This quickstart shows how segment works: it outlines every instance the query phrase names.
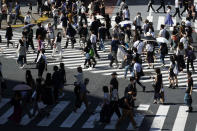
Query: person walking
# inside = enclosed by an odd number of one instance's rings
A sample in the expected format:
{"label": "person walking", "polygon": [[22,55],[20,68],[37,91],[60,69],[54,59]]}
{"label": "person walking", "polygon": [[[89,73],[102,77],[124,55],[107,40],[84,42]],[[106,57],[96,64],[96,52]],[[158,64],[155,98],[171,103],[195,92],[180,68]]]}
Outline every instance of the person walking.
{"label": "person walking", "polygon": [[158,68],[154,71],[156,72],[156,76],[154,78],[155,81],[153,86],[154,90],[154,100],[153,104],[157,104],[157,103],[159,99],[162,105],[164,102],[164,92],[162,79],[162,75],[160,69],[161,68]]}
{"label": "person walking", "polygon": [[154,7],[153,9],[154,0],[149,0],[148,7],[147,13],[148,11],[149,13],[150,7],[155,13]]}
{"label": "person walking", "polygon": [[165,0],[160,0],[160,7],[156,10],[159,14],[159,10],[163,7],[164,13],[166,13],[165,8]]}
{"label": "person walking", "polygon": [[33,30],[31,26],[30,26],[28,30],[27,41],[27,52],[30,45],[34,53],[36,52],[35,49],[33,41]]}
{"label": "person walking", "polygon": [[22,118],[22,111],[23,109],[21,103],[21,96],[20,92],[16,92],[15,91],[14,96],[11,101],[11,104],[14,106],[14,110],[13,113],[7,118],[16,124],[19,125]]}
{"label": "person walking", "polygon": [[122,115],[118,121],[117,122],[115,126],[117,130],[120,130],[120,123],[128,117],[129,117],[130,121],[134,128],[135,129],[137,128],[137,124],[135,120],[134,119],[134,101],[136,98],[135,99],[136,95],[136,90],[134,82],[135,84],[135,79],[136,78],[132,77],[130,79],[131,84],[129,84],[129,86],[125,89],[125,93],[124,97],[119,100],[119,105],[121,109],[122,107]]}
{"label": "person walking", "polygon": [[133,69],[134,75],[136,79],[136,82],[142,87],[143,91],[144,93],[146,88],[143,84],[142,86],[142,83],[140,81],[140,79],[143,74],[142,64],[140,64],[138,59],[136,58],[134,58],[133,61],[134,66]]}
{"label": "person walking", "polygon": [[123,19],[124,20],[130,20],[130,12],[128,6],[125,6],[125,9],[123,11],[123,17],[122,15]]}
{"label": "person walking", "polygon": [[54,97],[55,102],[57,102],[59,94],[60,84],[60,74],[58,70],[59,70],[58,66],[54,66],[53,69],[54,73],[52,75],[52,82],[54,89],[54,93],[53,91]]}
{"label": "person walking", "polygon": [[189,71],[187,74],[188,81],[187,82],[188,85],[185,92],[184,101],[187,106],[188,106],[188,110],[185,111],[188,112],[192,112],[193,109],[192,104],[192,97],[193,83],[192,73]]}
{"label": "person walking", "polygon": [[41,49],[37,60],[36,62],[36,66],[38,70],[38,77],[41,78],[42,78],[42,76],[45,69],[47,72],[47,60],[45,55],[44,54],[44,49]]}
{"label": "person walking", "polygon": [[71,40],[71,46],[73,50],[74,47],[75,42],[76,44],[75,36],[77,32],[76,31],[73,27],[71,23],[68,23],[67,32],[66,30],[67,39],[65,47],[66,49],[68,46],[69,40]]}
{"label": "person walking", "polygon": [[98,37],[98,38],[100,42],[99,49],[105,52],[105,47],[104,42],[106,35],[105,31],[106,29],[104,24],[102,24],[100,28],[99,26]]}
{"label": "person walking", "polygon": [[97,37],[94,31],[91,31],[90,39],[91,45],[92,50],[93,48],[94,54],[97,58],[101,58],[100,57],[97,51]]}
{"label": "person walking", "polygon": [[171,27],[172,27],[174,23],[172,19],[171,8],[171,6],[167,6],[167,14],[165,22],[165,25],[167,25]]}
{"label": "person walking", "polygon": [[59,32],[58,31],[57,36],[55,39],[53,47],[52,58],[55,54],[56,52],[56,48],[58,50],[59,58],[62,59],[62,53],[63,51],[61,47],[61,41],[62,39],[61,32]]}
{"label": "person walking", "polygon": [[119,108],[118,102],[119,98],[118,89],[119,84],[117,78],[117,74],[118,73],[114,72],[110,75],[112,76],[110,83],[110,105],[111,109],[110,112],[110,116],[112,116],[115,111],[117,115],[120,120],[121,114]]}
{"label": "person walking", "polygon": [[181,17],[179,7],[179,2],[180,4],[179,0],[175,0],[175,8],[176,10],[174,15],[172,16],[174,17],[178,14],[179,19],[181,19]]}
{"label": "person walking", "polygon": [[6,29],[6,35],[5,36],[7,40],[7,46],[9,49],[9,44],[12,44],[14,48],[14,43],[10,42],[11,39],[12,41],[13,33],[12,28],[10,24],[8,24],[8,27]]}
{"label": "person walking", "polygon": [[170,56],[170,67],[168,73],[169,71],[169,78],[168,76],[169,81],[169,85],[170,83],[169,88],[171,88],[175,89],[175,87],[178,87],[178,78],[177,80],[178,72],[178,67],[176,59],[175,61],[175,56],[171,55],[173,56]]}
{"label": "person walking", "polygon": [[108,66],[112,67],[114,60],[115,60],[117,68],[119,67],[118,60],[117,59],[117,55],[118,47],[120,43],[119,39],[118,41],[118,36],[116,35],[114,35],[114,37],[111,43],[111,47],[110,50],[112,57],[110,63],[110,65]]}
{"label": "person walking", "polygon": [[181,14],[182,17],[183,15],[183,13],[187,10],[188,13],[189,11],[189,0],[183,0],[183,3],[184,9]]}
{"label": "person walking", "polygon": [[25,64],[27,63],[26,58],[26,48],[24,38],[23,36],[22,39],[19,40],[19,45],[17,50],[18,54],[18,56],[17,63],[21,65],[20,68],[24,68]]}
{"label": "person walking", "polygon": [[194,48],[190,45],[189,45],[186,53],[187,67],[187,72],[189,72],[189,65],[191,64],[192,71],[195,72],[194,66],[193,63],[195,59],[195,55],[193,49]]}
{"label": "person walking", "polygon": [[126,79],[128,70],[130,71],[132,77],[133,73],[133,69],[132,58],[132,52],[130,47],[126,54],[124,60],[126,65],[125,66],[124,78]]}
{"label": "person walking", "polygon": [[67,82],[66,75],[65,66],[64,68],[64,63],[60,63],[60,67],[59,71],[60,77],[60,90],[59,91],[60,97],[61,99],[64,95],[64,91],[63,93],[64,86]]}
{"label": "person walking", "polygon": [[19,15],[21,15],[20,6],[20,5],[16,0],[15,13],[14,25],[16,25],[16,22],[18,18],[22,23],[23,25],[24,23],[24,18]]}

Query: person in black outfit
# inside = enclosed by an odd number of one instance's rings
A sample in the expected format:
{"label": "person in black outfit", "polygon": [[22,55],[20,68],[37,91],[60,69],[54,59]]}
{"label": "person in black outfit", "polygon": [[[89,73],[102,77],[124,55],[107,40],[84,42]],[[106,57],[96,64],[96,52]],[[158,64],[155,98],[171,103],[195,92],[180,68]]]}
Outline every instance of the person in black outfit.
{"label": "person in black outfit", "polygon": [[54,99],[56,103],[58,99],[58,95],[60,86],[60,74],[58,70],[58,66],[54,66],[53,68],[54,72],[52,76],[52,81],[54,89]]}
{"label": "person in black outfit", "polygon": [[181,14],[181,17],[186,10],[188,11],[186,12],[189,12],[189,8],[188,10],[189,5],[189,1],[187,0],[183,0],[183,3],[184,9]]}
{"label": "person in black outfit", "polygon": [[37,25],[38,27],[36,31],[36,38],[37,40],[39,35],[43,38],[41,39],[45,39],[47,31],[46,33],[45,29],[41,26],[41,23],[38,23]]}
{"label": "person in black outfit", "polygon": [[160,0],[160,7],[156,10],[159,14],[159,10],[163,7],[164,13],[166,13],[165,8],[165,0]]}
{"label": "person in black outfit", "polygon": [[32,51],[33,49],[35,53],[35,50],[33,40],[33,31],[32,27],[29,27],[29,29],[27,37],[27,51],[29,47],[30,44],[32,48]]}
{"label": "person in black outfit", "polygon": [[184,99],[185,104],[188,106],[188,110],[185,111],[188,112],[192,112],[193,109],[192,104],[192,97],[193,83],[192,73],[189,71],[187,74],[188,79],[187,84],[188,82],[188,87],[186,89]]}
{"label": "person in black outfit", "polygon": [[110,39],[111,39],[110,31],[109,31],[111,27],[111,21],[108,14],[106,14],[105,16],[106,26],[105,24],[106,28],[106,34],[109,40]]}
{"label": "person in black outfit", "polygon": [[41,11],[42,4],[42,0],[37,0],[37,13],[39,14]]}
{"label": "person in black outfit", "polygon": [[172,16],[175,17],[178,13],[179,18],[181,19],[180,11],[179,7],[174,8],[176,9],[175,14]]}
{"label": "person in black outfit", "polygon": [[94,32],[98,39],[98,30],[101,25],[100,20],[96,19],[96,17],[94,17],[94,21],[92,23],[90,27],[90,30]]}
{"label": "person in black outfit", "polygon": [[69,38],[71,41],[71,45],[73,49],[74,47],[74,45],[76,42],[75,38],[74,38],[76,34],[76,31],[70,23],[69,22],[66,34],[68,35],[65,47],[66,49],[68,46]]}
{"label": "person in black outfit", "polygon": [[10,43],[11,44],[13,45],[13,43],[9,41],[12,39],[13,34],[11,25],[9,24],[7,28],[6,29],[6,33],[5,37],[7,38],[7,46],[8,48]]}
{"label": "person in black outfit", "polygon": [[154,4],[154,0],[149,0],[148,8],[147,12],[149,12],[150,8],[155,12],[155,11],[152,5]]}
{"label": "person in black outfit", "polygon": [[115,21],[117,25],[120,23],[122,18],[120,16],[119,12],[116,13]]}
{"label": "person in black outfit", "polygon": [[110,75],[112,75],[112,78],[110,82],[110,98],[111,96],[110,107],[111,107],[110,116],[112,116],[115,111],[119,119],[121,116],[121,114],[119,109],[118,100],[119,99],[118,96],[118,86],[119,84],[117,78],[116,79],[117,74],[118,73],[114,72]]}

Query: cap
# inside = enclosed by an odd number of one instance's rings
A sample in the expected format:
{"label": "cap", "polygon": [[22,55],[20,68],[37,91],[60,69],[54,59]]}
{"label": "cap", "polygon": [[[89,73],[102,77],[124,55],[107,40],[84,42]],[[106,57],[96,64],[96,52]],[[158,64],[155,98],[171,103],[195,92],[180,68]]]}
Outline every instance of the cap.
{"label": "cap", "polygon": [[116,74],[118,73],[114,72],[110,75],[118,75]]}

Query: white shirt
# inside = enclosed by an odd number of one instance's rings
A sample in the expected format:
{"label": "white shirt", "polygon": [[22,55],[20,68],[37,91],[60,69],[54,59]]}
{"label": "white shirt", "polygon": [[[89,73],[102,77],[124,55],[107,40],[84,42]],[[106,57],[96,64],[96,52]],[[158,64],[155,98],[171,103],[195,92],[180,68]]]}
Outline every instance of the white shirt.
{"label": "white shirt", "polygon": [[175,8],[179,8],[179,0],[175,0]]}
{"label": "white shirt", "polygon": [[86,9],[83,5],[81,8],[81,12],[82,14],[86,12]]}
{"label": "white shirt", "polygon": [[184,49],[187,49],[188,47],[188,42],[187,38],[183,37],[180,39],[181,44],[182,42],[184,46]]}
{"label": "white shirt", "polygon": [[29,25],[31,21],[31,16],[30,15],[26,15],[24,19],[24,22],[28,23]]}
{"label": "white shirt", "polygon": [[147,44],[146,46],[146,50],[149,52],[153,52],[153,45],[151,44]]}
{"label": "white shirt", "polygon": [[96,43],[97,41],[96,35],[92,34],[90,38],[91,43]]}
{"label": "white shirt", "polygon": [[130,13],[128,9],[126,10],[125,8],[123,11],[124,18],[130,19]]}
{"label": "white shirt", "polygon": [[140,41],[136,41],[133,46],[133,47],[137,48],[137,52],[138,54],[142,54],[143,49],[144,45],[144,43]]}
{"label": "white shirt", "polygon": [[40,60],[42,56],[43,58],[44,59],[46,64],[47,64],[47,60],[45,55],[41,53],[39,55],[36,63],[38,63]]}
{"label": "white shirt", "polygon": [[140,64],[136,62],[134,65],[133,70],[137,72],[141,72],[141,65]]}

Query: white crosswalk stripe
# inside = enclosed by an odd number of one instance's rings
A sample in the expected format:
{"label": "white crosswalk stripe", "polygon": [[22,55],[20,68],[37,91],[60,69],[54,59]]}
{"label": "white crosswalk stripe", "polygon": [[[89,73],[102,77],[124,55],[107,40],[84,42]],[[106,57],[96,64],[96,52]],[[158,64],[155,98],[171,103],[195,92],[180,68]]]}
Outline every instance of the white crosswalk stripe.
{"label": "white crosswalk stripe", "polygon": [[[58,59],[58,55],[54,56],[56,57],[51,57],[52,51],[51,49],[46,49],[46,51],[45,55],[47,56],[48,60],[48,65],[59,65],[60,62],[64,63],[66,68],[73,69],[77,68],[79,66],[84,66],[85,58],[85,56],[83,55],[81,50],[77,49],[66,48],[68,49],[63,49],[63,58],[62,60]],[[88,71],[92,73],[98,73],[104,75],[111,75],[112,72],[115,71],[118,73],[118,78],[124,78],[124,75],[125,69],[118,69],[110,68],[108,67],[110,62],[107,57],[109,53],[110,47],[110,46],[106,41],[106,52],[100,51],[98,51],[99,55],[100,55],[101,59],[97,61],[96,68],[92,68],[84,69],[84,71]],[[17,60],[16,49],[11,47],[9,48],[6,47],[6,44],[2,43],[0,46],[2,49],[3,54],[2,55],[6,58],[11,58]],[[154,82],[153,81],[150,76],[154,75],[154,69],[148,69],[148,64],[149,63],[145,62],[141,65],[143,65],[144,72],[150,74],[141,78],[141,82],[146,83]],[[185,88],[187,79],[186,69],[184,69],[184,73],[180,72],[178,76],[178,83],[180,87],[178,88]],[[169,86],[168,73],[168,69],[165,69],[165,68],[161,70],[163,76],[163,80],[164,86],[168,87]],[[33,63],[37,55],[32,53],[28,54],[27,55],[27,62],[29,63]],[[154,65],[155,68],[160,68],[162,64],[161,63],[159,57],[159,56],[156,52],[156,57]],[[20,33],[14,32],[13,40],[16,42],[20,39],[21,35]],[[165,58],[166,65],[164,66],[169,67],[170,61],[170,60],[169,56],[168,54]],[[164,16],[160,16],[158,20],[158,24],[160,24],[164,23],[165,18]],[[193,73],[194,84],[197,84],[196,79],[197,79],[197,75]],[[196,71],[197,69],[197,62],[195,59],[194,63],[194,67]],[[62,44],[62,48],[66,42],[66,41],[63,37]],[[38,41],[34,40],[35,49],[37,46],[37,42]],[[79,44],[77,43],[75,44],[76,48],[80,48]],[[5,31],[0,31],[0,33],[4,34],[5,34]],[[131,76],[130,72],[129,71],[127,77]],[[145,61],[145,55],[142,55],[142,57]],[[174,21],[176,21],[176,18],[173,18]],[[3,40],[4,43],[7,40]],[[170,55],[173,52],[169,52]],[[156,47],[157,51],[158,47]],[[31,49],[30,47],[30,51],[31,53]]]}
{"label": "white crosswalk stripe", "polygon": [[[60,115],[62,114],[61,113],[67,110],[64,110],[67,108],[70,102],[68,101],[60,101],[56,106],[51,109],[49,117],[45,117],[36,122],[36,126],[52,126],[51,123],[55,123],[58,117],[64,117]],[[169,107],[174,105],[159,105],[159,107],[155,115],[153,113],[152,115],[154,118],[151,125],[149,130],[158,130],[156,131],[162,130],[164,125],[165,125],[166,118],[170,117],[172,116],[167,113],[172,109]],[[183,131],[186,125],[186,122],[188,118],[188,114],[186,111],[188,107],[186,106],[176,106],[176,108],[179,108],[177,113],[173,113],[175,121],[173,127],[172,131]],[[84,104],[75,112],[70,112],[69,115],[64,118],[64,122],[63,120],[60,125],[55,126],[71,128],[77,123],[79,119],[85,113],[85,106]],[[81,124],[81,128],[95,128],[95,123],[99,122],[100,118],[100,112],[102,108],[99,104],[95,110],[93,114],[85,114],[88,115],[89,118]],[[150,112],[150,106],[152,105],[144,104],[140,104],[136,110],[135,116],[134,119],[136,122],[138,127],[141,127],[144,121],[145,117],[149,117],[143,114],[146,112]],[[4,111],[4,113],[0,115],[0,125],[6,124],[8,122],[8,118],[13,112],[14,107],[13,109],[12,105],[8,110]],[[118,120],[118,118],[115,113],[111,118],[111,122],[104,127],[106,129],[115,129],[115,125]],[[30,119],[25,113],[23,117],[20,124],[25,126],[26,125],[31,124],[32,120],[33,122],[36,117]],[[127,127],[124,127],[128,130],[135,130],[130,122]],[[0,107],[0,111],[6,105],[4,104],[5,105]],[[4,103],[6,100],[6,103],[8,99],[3,99]]]}

